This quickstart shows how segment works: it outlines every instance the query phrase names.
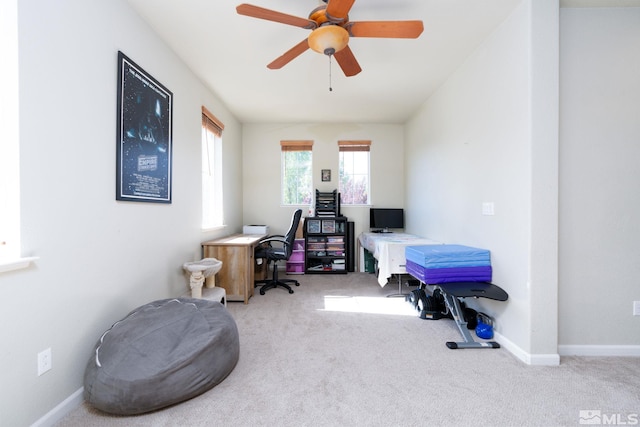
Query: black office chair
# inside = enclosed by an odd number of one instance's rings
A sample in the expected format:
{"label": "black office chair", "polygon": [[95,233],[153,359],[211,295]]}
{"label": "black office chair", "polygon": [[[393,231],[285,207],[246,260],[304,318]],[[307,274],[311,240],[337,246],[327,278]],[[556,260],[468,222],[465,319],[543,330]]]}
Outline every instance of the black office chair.
{"label": "black office chair", "polygon": [[300,285],[297,280],[287,279],[278,279],[278,261],[284,260],[288,260],[292,254],[295,237],[302,213],[302,209],[297,209],[293,215],[290,228],[285,236],[279,235],[268,236],[260,241],[255,253],[255,258],[263,258],[268,261],[273,261],[273,277],[269,279],[255,281],[254,288],[263,284],[260,290],[260,294],[264,295],[267,290],[280,286],[288,290],[290,294],[295,293],[288,284],[291,283],[298,287]]}

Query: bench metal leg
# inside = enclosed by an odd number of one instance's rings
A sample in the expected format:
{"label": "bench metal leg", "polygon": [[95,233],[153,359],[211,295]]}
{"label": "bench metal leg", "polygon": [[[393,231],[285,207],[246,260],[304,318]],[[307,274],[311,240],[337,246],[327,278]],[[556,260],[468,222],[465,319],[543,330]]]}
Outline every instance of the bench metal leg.
{"label": "bench metal leg", "polygon": [[441,289],[447,307],[451,313],[456,324],[464,340],[463,342],[446,342],[447,347],[451,349],[478,348],[500,348],[500,344],[494,341],[486,342],[475,342],[467,327],[467,323],[464,319],[463,312],[457,297],[446,293]]}

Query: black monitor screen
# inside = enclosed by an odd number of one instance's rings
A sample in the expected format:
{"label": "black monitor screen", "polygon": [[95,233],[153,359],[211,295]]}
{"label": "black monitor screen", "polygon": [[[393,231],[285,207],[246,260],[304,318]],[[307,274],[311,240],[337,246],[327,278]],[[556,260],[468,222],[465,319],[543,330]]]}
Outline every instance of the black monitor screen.
{"label": "black monitor screen", "polygon": [[396,208],[370,208],[370,229],[380,229],[384,231],[388,231],[388,229],[400,229],[404,228],[404,210]]}

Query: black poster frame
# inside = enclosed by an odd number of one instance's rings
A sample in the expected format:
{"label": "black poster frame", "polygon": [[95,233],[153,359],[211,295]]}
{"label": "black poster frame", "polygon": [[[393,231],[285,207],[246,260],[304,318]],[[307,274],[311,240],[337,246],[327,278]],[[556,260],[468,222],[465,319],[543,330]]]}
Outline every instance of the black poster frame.
{"label": "black poster frame", "polygon": [[164,86],[122,52],[118,50],[117,143],[116,200],[126,201],[162,203],[172,203],[172,110],[173,94]]}

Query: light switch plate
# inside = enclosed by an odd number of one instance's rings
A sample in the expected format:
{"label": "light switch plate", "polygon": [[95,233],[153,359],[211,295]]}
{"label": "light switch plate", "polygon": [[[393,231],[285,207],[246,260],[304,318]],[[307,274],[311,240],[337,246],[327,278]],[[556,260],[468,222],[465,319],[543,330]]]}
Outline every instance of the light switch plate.
{"label": "light switch plate", "polygon": [[482,215],[487,215],[489,216],[494,215],[494,203],[492,202],[483,202],[482,205]]}

